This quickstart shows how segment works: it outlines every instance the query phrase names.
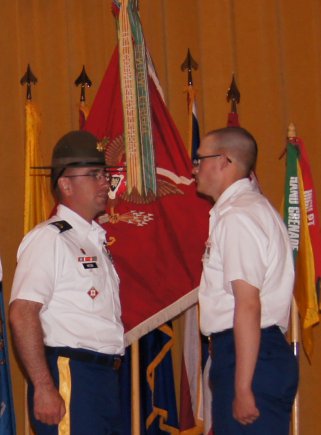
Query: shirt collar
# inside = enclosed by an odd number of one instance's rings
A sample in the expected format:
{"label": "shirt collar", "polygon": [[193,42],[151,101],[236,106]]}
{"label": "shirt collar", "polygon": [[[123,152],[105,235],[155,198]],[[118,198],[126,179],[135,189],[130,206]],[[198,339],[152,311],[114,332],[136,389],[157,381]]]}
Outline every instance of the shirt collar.
{"label": "shirt collar", "polygon": [[238,180],[229,186],[220,196],[210,211],[211,216],[219,212],[219,210],[223,207],[226,202],[234,196],[246,191],[250,192],[251,191],[256,191],[257,189],[254,184],[253,184],[249,178],[243,178],[239,180]]}
{"label": "shirt collar", "polygon": [[91,232],[97,232],[99,241],[105,241],[105,236],[106,232],[97,222],[93,221],[89,223],[78,214],[69,208],[62,204],[58,204],[56,215],[61,219],[66,220],[77,232],[81,240],[88,238]]}

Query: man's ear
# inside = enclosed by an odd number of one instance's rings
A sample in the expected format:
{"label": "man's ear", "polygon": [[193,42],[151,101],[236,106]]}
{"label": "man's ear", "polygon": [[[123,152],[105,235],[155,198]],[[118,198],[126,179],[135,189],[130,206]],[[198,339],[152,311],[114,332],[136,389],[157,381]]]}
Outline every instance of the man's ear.
{"label": "man's ear", "polygon": [[229,165],[230,164],[226,155],[224,154],[222,154],[221,158],[220,156],[221,161],[220,164],[220,168],[223,169],[227,168]]}
{"label": "man's ear", "polygon": [[70,196],[69,195],[71,191],[71,184],[69,179],[65,177],[62,177],[58,179],[58,186],[61,193],[66,196]]}

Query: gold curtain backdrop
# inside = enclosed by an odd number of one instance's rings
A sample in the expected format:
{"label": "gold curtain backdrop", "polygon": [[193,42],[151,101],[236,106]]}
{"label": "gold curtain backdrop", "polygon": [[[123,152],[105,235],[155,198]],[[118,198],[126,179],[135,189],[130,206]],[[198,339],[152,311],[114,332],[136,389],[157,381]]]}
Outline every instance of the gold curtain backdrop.
{"label": "gold curtain backdrop", "polygon": [[[229,106],[226,101],[226,92],[234,71],[241,94],[239,109],[241,125],[253,132],[259,144],[259,161],[257,172],[262,189],[276,207],[280,208],[283,191],[285,161],[277,159],[284,148],[289,121],[295,122],[298,135],[304,139],[310,158],[319,204],[321,204],[321,187],[317,180],[321,170],[321,41],[321,0],[140,0],[140,9],[146,41],[156,66],[169,108],[183,139],[187,140],[187,120],[185,88],[187,75],[179,69],[189,47],[200,68],[193,75],[197,95],[201,133],[225,125]],[[29,62],[38,82],[31,92],[42,117],[40,144],[45,162],[49,162],[52,148],[59,137],[69,130],[78,128],[78,105],[80,90],[73,84],[84,64],[94,86],[87,91],[88,106],[92,103],[116,43],[115,23],[111,11],[111,0],[0,0],[0,81],[1,85],[0,154],[1,199],[0,208],[1,254],[4,271],[4,290],[8,302],[15,264],[16,251],[23,234],[24,156],[24,109],[26,90],[19,82]],[[301,432],[305,435],[315,435],[320,418],[319,401],[321,386],[321,330],[319,326],[315,330],[315,350],[310,367],[301,353],[300,416]],[[12,374],[19,435],[24,431],[23,380],[15,359],[11,353]]]}

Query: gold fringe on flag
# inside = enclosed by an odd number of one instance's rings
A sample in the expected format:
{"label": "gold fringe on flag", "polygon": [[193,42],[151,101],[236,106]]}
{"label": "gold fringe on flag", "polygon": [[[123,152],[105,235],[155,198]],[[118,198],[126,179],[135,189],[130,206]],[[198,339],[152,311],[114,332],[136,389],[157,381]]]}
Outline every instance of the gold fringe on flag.
{"label": "gold fringe on flag", "polygon": [[134,55],[132,41],[132,34],[127,10],[128,6],[128,0],[122,0],[120,7],[118,27],[118,31],[121,79],[121,86],[123,103],[124,117],[124,130],[127,168],[127,191],[130,195],[134,188],[141,195],[143,192],[142,179],[141,156],[137,102],[135,76]]}

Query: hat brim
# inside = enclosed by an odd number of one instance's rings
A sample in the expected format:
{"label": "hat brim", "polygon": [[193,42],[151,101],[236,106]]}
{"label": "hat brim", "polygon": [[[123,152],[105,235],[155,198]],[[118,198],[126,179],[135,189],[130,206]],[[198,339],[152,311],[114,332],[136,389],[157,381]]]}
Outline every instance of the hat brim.
{"label": "hat brim", "polygon": [[31,166],[30,169],[43,170],[53,170],[61,168],[66,168],[89,167],[98,167],[113,170],[117,170],[126,171],[126,167],[122,165],[108,165],[100,163],[94,162],[96,163],[90,162],[85,162],[81,163],[77,163],[65,165],[57,166]]}

